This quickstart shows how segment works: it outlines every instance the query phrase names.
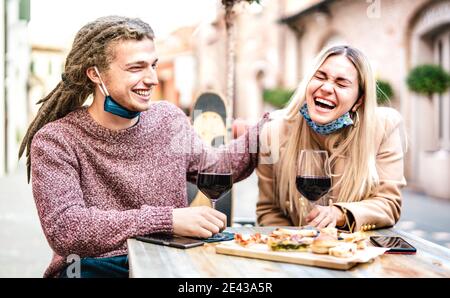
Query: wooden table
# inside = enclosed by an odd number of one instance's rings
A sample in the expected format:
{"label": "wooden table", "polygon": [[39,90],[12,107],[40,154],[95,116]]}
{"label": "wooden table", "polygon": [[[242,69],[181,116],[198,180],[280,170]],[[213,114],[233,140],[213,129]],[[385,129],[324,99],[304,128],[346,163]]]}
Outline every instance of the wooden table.
{"label": "wooden table", "polygon": [[[251,278],[257,277],[261,278],[302,277],[431,277],[450,277],[450,250],[411,234],[392,228],[369,232],[370,235],[400,236],[417,248],[417,255],[383,255],[377,258],[372,263],[359,264],[349,270],[345,271],[269,261],[216,254],[213,243],[202,246],[185,250],[147,243],[132,239],[128,240],[130,271],[130,277],[144,277],[217,278],[242,277]],[[275,227],[243,227],[241,228],[229,228],[225,231],[233,232],[248,233],[260,232],[267,234]]]}

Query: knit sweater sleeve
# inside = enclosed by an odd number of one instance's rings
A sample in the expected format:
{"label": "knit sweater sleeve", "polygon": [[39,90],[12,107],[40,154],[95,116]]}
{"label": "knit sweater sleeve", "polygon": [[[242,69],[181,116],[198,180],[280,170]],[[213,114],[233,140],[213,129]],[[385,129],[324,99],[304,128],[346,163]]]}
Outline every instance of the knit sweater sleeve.
{"label": "knit sweater sleeve", "polygon": [[[243,135],[232,141],[226,146],[230,153],[231,165],[233,175],[233,181],[237,182],[246,178],[252,173],[258,164],[259,138],[259,134],[262,127],[269,119],[269,115],[267,112],[256,125],[249,127]],[[187,159],[187,179],[191,182],[196,183],[196,180],[202,151],[214,151],[214,148],[204,143],[195,131],[192,126],[188,125],[186,129],[190,144],[192,144],[193,148]]]}
{"label": "knit sweater sleeve", "polygon": [[77,157],[63,136],[55,129],[48,129],[44,127],[34,136],[31,149],[32,173],[32,184],[33,194],[44,233],[52,249],[58,254],[62,256],[77,254],[81,257],[89,256],[93,257],[120,248],[128,238],[155,232],[172,232],[172,207],[152,207],[145,204],[139,209],[121,211],[117,210],[101,210],[97,207],[87,206],[83,198],[83,192],[80,185],[80,170]]}

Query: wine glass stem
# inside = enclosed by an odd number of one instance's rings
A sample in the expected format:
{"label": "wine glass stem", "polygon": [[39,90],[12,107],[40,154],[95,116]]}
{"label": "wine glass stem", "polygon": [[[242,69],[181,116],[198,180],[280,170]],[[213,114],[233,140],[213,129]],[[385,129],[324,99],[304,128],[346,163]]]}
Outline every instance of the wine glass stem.
{"label": "wine glass stem", "polygon": [[[223,237],[223,235],[219,230],[219,232],[215,234],[214,233],[212,237],[214,238],[215,237],[219,237],[217,238]],[[215,209],[216,209],[216,200],[211,200],[212,208]]]}

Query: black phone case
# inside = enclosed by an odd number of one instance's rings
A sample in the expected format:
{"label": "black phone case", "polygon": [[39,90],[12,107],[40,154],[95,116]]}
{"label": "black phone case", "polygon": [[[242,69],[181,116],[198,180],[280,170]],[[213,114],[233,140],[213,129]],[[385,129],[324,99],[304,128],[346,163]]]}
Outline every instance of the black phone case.
{"label": "black phone case", "polygon": [[[204,245],[204,241],[183,237],[168,237],[146,236],[138,236],[134,238],[136,239],[145,242],[155,244],[168,246],[178,248],[185,249],[199,246]],[[187,241],[190,243],[183,243],[183,241]]]}
{"label": "black phone case", "polygon": [[209,238],[208,238],[201,240],[207,243],[220,242],[225,241],[229,241],[234,240],[234,233],[226,232],[221,232],[221,236],[220,237],[216,236],[217,234]]}
{"label": "black phone case", "polygon": [[[409,243],[407,241],[400,237],[396,236],[398,238],[407,245],[410,247],[388,247],[384,246],[380,243],[377,241],[377,237],[386,237],[384,236],[372,236],[371,235],[370,240],[375,246],[379,247],[383,247],[390,248],[386,253],[387,254],[415,254],[417,250],[416,249],[416,248]],[[385,236],[388,237],[390,236]]]}

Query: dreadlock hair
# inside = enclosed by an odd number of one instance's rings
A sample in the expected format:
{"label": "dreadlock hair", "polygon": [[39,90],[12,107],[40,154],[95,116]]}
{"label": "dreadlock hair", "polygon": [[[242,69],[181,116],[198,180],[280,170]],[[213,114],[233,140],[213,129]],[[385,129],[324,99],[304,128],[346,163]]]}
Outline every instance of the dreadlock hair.
{"label": "dreadlock hair", "polygon": [[107,16],[98,19],[83,26],[76,35],[71,50],[66,59],[64,72],[62,75],[62,79],[52,91],[48,95],[37,102],[37,104],[42,104],[38,111],[37,115],[31,123],[24,137],[19,150],[19,160],[26,148],[27,166],[27,176],[28,184],[30,181],[31,163],[30,150],[33,138],[37,131],[46,124],[61,118],[73,111],[82,106],[90,94],[94,93],[95,85],[86,74],[87,69],[93,66],[97,66],[100,71],[107,70],[114,57],[113,47],[116,42],[124,40],[135,40],[139,41],[146,38],[154,40],[154,33],[150,26],[146,23],[139,19],[116,16]]}

